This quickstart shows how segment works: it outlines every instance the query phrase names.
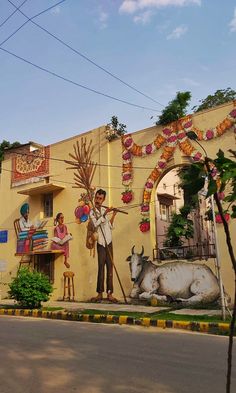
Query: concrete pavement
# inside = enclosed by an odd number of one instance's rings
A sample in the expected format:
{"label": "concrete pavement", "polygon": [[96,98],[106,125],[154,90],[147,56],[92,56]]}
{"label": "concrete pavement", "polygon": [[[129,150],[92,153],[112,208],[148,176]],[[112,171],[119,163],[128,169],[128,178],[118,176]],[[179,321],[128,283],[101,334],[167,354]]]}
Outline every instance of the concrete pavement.
{"label": "concrete pavement", "polygon": [[[189,309],[187,308],[171,311],[169,307],[155,307],[144,305],[135,304],[127,303],[129,304],[121,303],[110,303],[103,301],[101,303],[83,302],[61,301],[50,301],[42,303],[43,307],[50,307],[55,308],[60,307],[68,311],[76,311],[82,312],[85,310],[103,310],[113,312],[119,311],[130,312],[141,312],[149,314],[155,313],[161,311],[167,311],[174,314],[183,315],[209,315],[207,316],[221,315],[221,310],[197,309]],[[6,306],[13,306],[17,304],[13,299],[4,299],[0,301],[0,308],[5,305]]]}

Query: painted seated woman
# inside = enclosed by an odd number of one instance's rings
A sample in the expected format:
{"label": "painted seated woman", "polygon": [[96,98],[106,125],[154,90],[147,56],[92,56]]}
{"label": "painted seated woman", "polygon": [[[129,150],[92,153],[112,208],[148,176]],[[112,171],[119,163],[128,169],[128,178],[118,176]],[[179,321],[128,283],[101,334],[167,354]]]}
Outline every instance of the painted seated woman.
{"label": "painted seated woman", "polygon": [[63,213],[58,213],[56,217],[54,222],[56,226],[55,225],[54,232],[54,237],[50,240],[52,240],[51,250],[62,250],[64,254],[64,263],[67,268],[69,268],[70,264],[68,263],[69,253],[69,240],[73,239],[72,238],[72,235],[68,233],[67,227],[64,223],[64,217]]}

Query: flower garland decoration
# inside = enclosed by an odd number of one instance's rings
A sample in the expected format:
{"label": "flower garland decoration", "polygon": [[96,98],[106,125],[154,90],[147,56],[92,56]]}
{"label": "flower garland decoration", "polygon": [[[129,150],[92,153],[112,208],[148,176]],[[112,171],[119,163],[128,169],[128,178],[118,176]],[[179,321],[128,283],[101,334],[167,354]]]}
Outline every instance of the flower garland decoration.
{"label": "flower garland decoration", "polygon": [[137,156],[141,157],[152,154],[158,150],[165,142],[165,137],[158,134],[155,139],[151,144],[140,146],[134,143],[132,136],[129,134],[122,136],[122,153],[123,163],[122,182],[125,187],[131,186],[132,180],[132,156]]}
{"label": "flower garland decoration", "polygon": [[166,168],[168,162],[172,157],[177,146],[179,146],[180,150],[187,156],[192,158],[193,161],[199,161],[202,157],[202,153],[195,149],[187,135],[188,132],[193,131],[197,134],[199,140],[203,140],[207,141],[220,136],[233,127],[235,133],[236,135],[236,101],[233,102],[234,107],[223,121],[214,128],[211,128],[203,131],[194,126],[193,127],[192,116],[190,115],[170,124],[162,129],[162,134],[158,134],[152,143],[140,146],[135,143],[130,133],[129,134],[122,136],[122,156],[123,160],[122,183],[125,187],[125,190],[122,194],[122,200],[124,203],[128,203],[133,200],[133,193],[131,189],[131,185],[133,180],[133,171],[132,156],[143,157],[154,153],[163,146],[163,151],[155,167],[146,180],[143,193],[143,197],[141,207],[141,212],[142,218],[139,227],[142,232],[146,232],[150,230],[150,207],[151,193],[154,185]]}
{"label": "flower garland decoration", "polygon": [[204,131],[202,131],[195,127],[194,126],[192,130],[197,134],[198,138],[199,141],[203,140],[208,141],[217,137],[221,136],[227,131],[231,128],[233,127],[235,134],[236,132],[236,101],[233,102],[234,108],[230,113],[229,113],[225,119],[214,128],[210,128]]}

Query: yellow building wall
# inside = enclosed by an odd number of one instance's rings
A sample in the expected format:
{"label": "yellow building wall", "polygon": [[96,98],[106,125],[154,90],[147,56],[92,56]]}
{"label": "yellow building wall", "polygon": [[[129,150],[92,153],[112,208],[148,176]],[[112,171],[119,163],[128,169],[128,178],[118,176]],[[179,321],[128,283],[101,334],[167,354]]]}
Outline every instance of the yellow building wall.
{"label": "yellow building wall", "polygon": [[[93,160],[99,164],[92,184],[97,188],[104,188],[107,192],[106,205],[118,207],[124,206],[121,200],[121,192],[125,189],[122,185],[122,149],[120,139],[108,142],[105,137],[105,125],[81,135],[50,145],[50,161],[49,168],[50,182],[66,187],[62,191],[54,193],[54,200],[53,213],[55,217],[58,212],[63,212],[68,230],[73,235],[73,239],[70,243],[70,268],[75,274],[75,288],[76,300],[87,300],[96,294],[97,266],[97,256],[92,257],[89,250],[85,247],[86,235],[86,223],[78,225],[75,220],[74,211],[78,204],[80,193],[85,191],[73,187],[73,172],[63,160],[70,160],[69,153],[73,153],[73,145],[86,136],[88,143],[91,139],[94,147]],[[154,154],[144,157],[133,157],[134,175],[132,186],[134,193],[134,198],[128,211],[128,215],[117,213],[113,235],[114,260],[127,297],[132,287],[127,259],[133,245],[139,253],[144,245],[145,255],[152,257],[153,249],[156,245],[154,204],[151,204],[151,232],[143,233],[139,230],[140,214],[140,207],[131,205],[141,205],[143,190],[146,180],[160,157],[162,149]],[[23,185],[11,188],[11,158],[3,161],[0,182],[0,230],[8,230],[8,242],[0,245],[1,259],[7,261],[8,271],[2,274],[2,281],[6,283],[16,274],[19,264],[20,256],[15,256],[16,244],[16,237],[13,226],[13,220],[19,216],[19,209],[24,202],[28,202],[30,206],[30,220],[42,217],[41,195],[28,197],[17,192],[44,184],[44,180],[38,183]],[[193,124],[203,130],[214,127],[225,118],[233,107],[232,103],[220,106],[221,107],[193,115]],[[223,282],[228,293],[233,294],[233,272],[225,243],[225,239],[222,225],[217,225],[222,267]],[[222,137],[206,142],[201,142],[202,146],[206,149],[209,157],[215,157],[219,147],[227,154],[229,148],[235,149],[235,136],[233,130],[229,130]],[[62,255],[55,259],[55,279],[52,299],[61,299],[63,295],[63,283],[62,278],[65,268]],[[161,133],[162,127],[154,126],[131,134],[136,144],[141,145],[150,143],[154,140],[157,133]],[[177,148],[173,158],[168,165],[169,170],[188,161]],[[122,300],[122,293],[114,273],[114,295]],[[53,219],[50,218],[46,226],[49,234],[49,238],[53,236]],[[230,223],[231,237],[234,244],[236,225],[232,219]],[[4,286],[2,295],[7,297],[7,286]],[[151,194],[154,202],[156,187]],[[209,265],[214,271],[214,266],[211,261]]]}

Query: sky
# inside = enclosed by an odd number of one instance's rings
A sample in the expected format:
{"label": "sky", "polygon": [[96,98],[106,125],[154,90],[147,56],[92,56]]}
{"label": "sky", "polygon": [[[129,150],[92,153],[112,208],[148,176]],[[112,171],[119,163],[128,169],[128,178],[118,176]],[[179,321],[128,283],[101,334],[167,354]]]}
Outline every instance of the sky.
{"label": "sky", "polygon": [[[113,115],[118,117],[119,122],[126,124],[129,133],[154,125],[163,109],[175,96],[177,91],[190,91],[193,96],[187,112],[202,99],[218,90],[230,87],[236,91],[236,0],[66,0],[31,20],[35,15],[56,4],[60,0],[0,0],[0,142],[4,139],[11,142],[18,141],[22,143],[32,141],[46,145],[77,135],[108,123]],[[22,6],[9,18],[15,9],[13,3],[17,7]],[[33,25],[32,20],[40,26]]]}

